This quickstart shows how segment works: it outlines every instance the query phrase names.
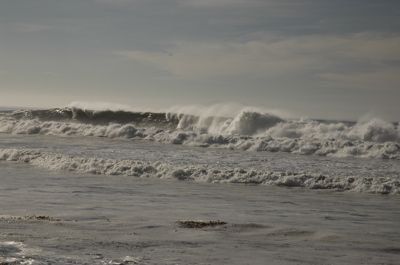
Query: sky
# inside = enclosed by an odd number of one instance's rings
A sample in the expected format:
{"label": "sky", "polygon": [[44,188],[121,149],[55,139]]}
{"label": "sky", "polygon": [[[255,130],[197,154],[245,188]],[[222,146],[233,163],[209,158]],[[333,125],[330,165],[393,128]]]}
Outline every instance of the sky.
{"label": "sky", "polygon": [[234,104],[286,111],[300,117],[354,120],[367,115],[400,122],[400,0],[337,0],[333,1],[313,0],[17,0],[0,0],[0,106],[34,107],[39,108],[63,107],[75,101],[86,102],[106,102],[156,110],[177,105],[193,105]]}

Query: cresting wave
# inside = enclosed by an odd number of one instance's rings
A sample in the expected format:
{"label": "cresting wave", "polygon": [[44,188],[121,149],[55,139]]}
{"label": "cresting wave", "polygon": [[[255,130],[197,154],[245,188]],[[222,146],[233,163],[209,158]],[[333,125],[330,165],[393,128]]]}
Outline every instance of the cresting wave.
{"label": "cresting wave", "polygon": [[400,180],[388,177],[372,177],[350,176],[346,177],[332,176],[326,176],[319,174],[315,174],[304,172],[277,172],[237,168],[219,168],[201,165],[182,166],[170,165],[165,163],[110,159],[66,156],[68,155],[49,153],[43,153],[31,150],[9,149],[0,149],[0,160],[15,161],[23,162],[49,169],[56,170],[66,170],[87,173],[114,175],[122,175],[140,177],[167,178],[171,178],[179,180],[186,180],[215,183],[235,183],[300,187],[312,189],[332,189],[336,190],[383,194],[400,194]]}
{"label": "cresting wave", "polygon": [[179,113],[141,113],[118,110],[114,111],[109,110],[99,111],[87,110],[76,108],[65,108],[45,110],[22,110],[4,114],[0,119],[0,133],[21,134],[66,135],[96,136],[101,137],[154,140],[165,143],[180,144],[203,147],[215,147],[239,150],[279,152],[287,152],[295,154],[342,157],[356,157],[394,159],[400,159],[400,129],[398,123],[390,123],[377,119],[355,123],[349,122],[338,122],[307,120],[297,120],[285,119],[273,114],[257,112],[250,109],[244,109],[234,117],[225,117]]}

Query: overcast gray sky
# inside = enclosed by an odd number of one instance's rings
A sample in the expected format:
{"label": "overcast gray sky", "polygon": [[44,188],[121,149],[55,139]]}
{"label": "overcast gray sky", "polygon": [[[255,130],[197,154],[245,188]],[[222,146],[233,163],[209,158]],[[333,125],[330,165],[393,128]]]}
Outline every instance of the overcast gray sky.
{"label": "overcast gray sky", "polygon": [[110,102],[145,108],[163,108],[175,105],[210,104],[221,102],[234,102],[246,105],[289,110],[297,115],[318,118],[356,119],[368,113],[392,121],[400,121],[400,1],[394,0],[188,0],[0,0],[0,106],[45,107],[62,107],[73,101]]}

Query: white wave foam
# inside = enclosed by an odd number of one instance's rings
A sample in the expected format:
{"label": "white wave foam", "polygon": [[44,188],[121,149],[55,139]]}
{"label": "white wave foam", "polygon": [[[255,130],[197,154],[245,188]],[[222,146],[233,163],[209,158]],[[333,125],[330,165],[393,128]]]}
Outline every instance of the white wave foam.
{"label": "white wave foam", "polygon": [[377,119],[372,119],[371,121],[358,123],[357,124],[352,132],[356,137],[359,136],[362,141],[378,142],[382,143],[390,141],[396,142],[400,142],[400,132],[399,128],[396,129],[394,125],[385,121]]}
{"label": "white wave foam", "polygon": [[197,104],[193,105],[176,105],[170,108],[166,111],[167,115],[176,115],[180,116],[185,115],[190,115],[200,117],[223,117],[232,118],[239,114],[241,110],[245,108],[245,106],[240,104],[234,103],[220,103],[214,104],[209,106]]}
{"label": "white wave foam", "polygon": [[277,116],[266,113],[263,114],[258,112],[250,111],[243,111],[229,122],[225,122],[226,127],[222,126],[222,132],[228,134],[254,135],[260,133],[261,133],[267,129],[272,127],[279,123],[283,122],[283,120]]}
{"label": "white wave foam", "polygon": [[118,111],[122,110],[127,111],[131,110],[131,107],[129,105],[112,103],[106,102],[89,102],[75,101],[70,103],[65,107],[72,108],[78,108],[84,110],[88,110],[103,111],[105,110]]}
{"label": "white wave foam", "polygon": [[299,121],[292,121],[278,124],[265,132],[266,135],[277,138],[287,137],[288,138],[311,139],[330,139],[350,141],[364,141],[382,143],[390,141],[400,143],[400,129],[391,123],[376,119],[373,119],[367,122],[358,123],[353,126],[346,125],[343,123],[332,123],[326,124],[313,121],[307,121],[303,122]]}
{"label": "white wave foam", "polygon": [[70,122],[45,121],[43,122],[36,119],[14,119],[10,117],[0,117],[0,133],[23,134],[70,135],[92,136],[114,138],[139,138],[174,144],[182,144],[205,147],[209,146],[223,148],[256,151],[287,152],[296,154],[343,157],[356,157],[400,159],[400,131],[399,126],[376,119],[355,124],[335,123],[324,123],[307,120],[284,120],[272,114],[246,111],[242,111],[233,119],[213,117],[204,118],[187,115],[180,118],[177,130],[165,130],[154,127],[139,128],[133,124],[125,124],[94,125]]}
{"label": "white wave foam", "polygon": [[167,120],[179,120],[178,129],[194,129],[200,131],[206,131],[210,133],[227,134],[252,134],[257,133],[260,129],[264,129],[268,127],[266,124],[273,125],[274,120],[282,120],[277,117],[289,117],[289,113],[278,110],[274,110],[257,107],[250,107],[239,104],[231,103],[220,103],[209,106],[199,105],[174,106],[166,112]]}
{"label": "white wave foam", "polygon": [[137,107],[133,107],[129,105],[125,104],[112,103],[108,102],[92,102],[74,101],[65,106],[68,108],[74,109],[74,108],[83,110],[84,111],[117,111],[138,112],[144,112],[163,113],[166,111],[162,109],[157,109],[139,106]]}
{"label": "white wave foam", "polygon": [[303,172],[274,172],[268,171],[237,168],[219,168],[201,165],[183,166],[172,165],[164,163],[109,159],[81,157],[76,157],[59,154],[47,153],[41,153],[33,150],[5,149],[0,149],[0,160],[15,161],[19,161],[54,170],[66,170],[87,173],[114,175],[123,175],[141,177],[166,178],[172,178],[180,180],[186,180],[217,183],[248,183],[264,185],[272,185],[294,187],[300,187],[314,189],[325,189],[346,190],[371,193],[388,194],[400,194],[400,180],[388,177],[376,177],[376,178],[357,176],[340,177],[338,176],[327,176]]}
{"label": "white wave foam", "polygon": [[34,247],[29,247],[23,243],[22,242],[10,241],[5,241],[1,242],[0,240],[0,248],[2,256],[1,262],[0,264],[32,264],[36,264],[36,260],[31,257],[36,255],[40,253],[41,249]]}

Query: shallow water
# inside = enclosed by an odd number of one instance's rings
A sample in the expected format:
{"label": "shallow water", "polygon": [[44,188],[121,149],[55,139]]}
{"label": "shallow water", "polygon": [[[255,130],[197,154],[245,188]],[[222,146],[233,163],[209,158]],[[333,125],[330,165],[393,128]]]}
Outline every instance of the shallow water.
{"label": "shallow water", "polygon": [[284,153],[258,152],[250,152],[246,151],[196,147],[165,144],[153,141],[139,140],[109,139],[94,137],[81,137],[77,136],[69,137],[34,135],[18,135],[0,134],[0,148],[10,148],[27,149],[73,156],[123,160],[126,159],[138,161],[165,162],[175,165],[207,165],[216,167],[245,168],[250,168],[258,170],[281,171],[307,171],[319,174],[325,174],[339,176],[349,176],[356,175],[366,177],[400,177],[400,161],[362,158],[343,158],[296,155]]}
{"label": "shallow water", "polygon": [[[400,233],[399,214],[400,197],[343,192],[321,191],[251,185],[200,183],[174,180],[86,174],[61,171],[51,171],[16,162],[0,162],[1,194],[0,206],[2,210],[0,244],[0,261],[16,264],[222,264],[397,264],[400,257]],[[182,228],[177,224],[178,220],[221,220],[229,223],[219,227],[199,229]],[[62,221],[53,221],[12,218],[32,215],[58,218]]]}
{"label": "shallow water", "polygon": [[126,175],[161,178],[173,178],[206,182],[254,183],[266,185],[292,186],[305,187],[316,189],[331,189],[352,190],[360,192],[392,194],[400,194],[400,162],[396,160],[390,160],[359,158],[343,158],[296,155],[284,153],[255,152],[173,145],[143,140],[112,139],[95,137],[71,136],[16,135],[0,134],[0,159],[20,161],[55,170],[69,170],[87,173],[96,173],[114,175]]}
{"label": "shallow water", "polygon": [[[217,145],[194,146],[189,143],[175,144],[189,135],[188,131],[165,131],[158,134],[156,128],[146,128],[150,132],[154,132],[157,137],[131,136],[132,132],[141,132],[130,125],[124,128],[118,125],[94,126],[85,124],[56,122],[41,122],[37,120],[14,120],[7,118],[6,124],[13,124],[14,132],[0,133],[0,263],[9,264],[276,264],[397,264],[400,257],[400,215],[400,164],[398,159],[373,159],[360,156],[340,157],[303,155],[275,152],[229,149],[225,144]],[[228,224],[200,229],[182,228],[178,222],[183,220],[221,220]],[[356,147],[363,146],[368,152],[378,147],[397,154],[395,143],[369,145],[361,142]],[[87,132],[109,130],[105,137],[88,136]],[[244,136],[244,144],[258,139]],[[85,134],[67,134],[73,129]],[[210,134],[198,135],[197,140]]]}

